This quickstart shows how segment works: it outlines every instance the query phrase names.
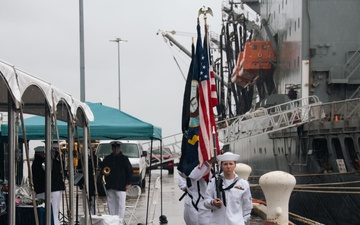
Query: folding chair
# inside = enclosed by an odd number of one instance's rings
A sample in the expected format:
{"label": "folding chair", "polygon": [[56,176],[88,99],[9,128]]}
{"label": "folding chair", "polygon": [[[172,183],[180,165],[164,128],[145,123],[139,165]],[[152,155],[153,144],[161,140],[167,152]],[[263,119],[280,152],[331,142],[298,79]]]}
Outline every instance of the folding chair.
{"label": "folding chair", "polygon": [[[128,222],[124,222],[126,223],[124,224],[130,224],[130,223],[133,217],[139,224],[139,222],[137,218],[136,218],[134,214],[138,203],[141,195],[141,190],[140,186],[136,185],[133,185],[130,189],[126,191],[126,195],[128,199],[127,200],[131,199],[135,199],[135,203],[131,205],[130,206],[128,201],[127,201],[125,209],[130,213],[130,216]],[[125,217],[124,220],[125,221]]]}
{"label": "folding chair", "polygon": [[148,224],[154,224],[154,219],[156,212],[156,207],[158,199],[158,195],[160,191],[160,177],[157,177],[155,183],[152,194],[151,199],[151,204],[149,210],[150,219]]}

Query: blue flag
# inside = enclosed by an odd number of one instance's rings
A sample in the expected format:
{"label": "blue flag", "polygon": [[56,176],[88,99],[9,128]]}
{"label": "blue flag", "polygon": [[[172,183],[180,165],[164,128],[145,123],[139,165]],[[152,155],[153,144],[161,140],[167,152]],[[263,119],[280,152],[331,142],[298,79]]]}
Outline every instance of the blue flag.
{"label": "blue flag", "polygon": [[182,126],[183,136],[181,150],[182,151],[181,156],[178,167],[178,170],[188,176],[194,168],[198,165],[198,146],[199,134],[198,136],[199,128],[199,77],[201,69],[202,45],[201,38],[200,25],[198,22],[197,29],[197,42],[196,44],[195,55],[193,45],[192,48],[192,60],[189,71],[186,84],[184,93],[182,121]]}

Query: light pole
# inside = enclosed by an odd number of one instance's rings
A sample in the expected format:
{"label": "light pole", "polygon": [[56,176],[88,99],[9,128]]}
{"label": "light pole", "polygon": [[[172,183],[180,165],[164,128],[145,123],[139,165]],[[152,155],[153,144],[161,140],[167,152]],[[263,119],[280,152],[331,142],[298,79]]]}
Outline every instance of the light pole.
{"label": "light pole", "polygon": [[115,38],[114,40],[110,40],[110,42],[117,42],[118,46],[118,94],[119,106],[119,110],[121,110],[121,94],[120,83],[121,85],[120,78],[120,43],[125,42],[127,42],[127,40],[124,40],[120,38],[116,37]]}

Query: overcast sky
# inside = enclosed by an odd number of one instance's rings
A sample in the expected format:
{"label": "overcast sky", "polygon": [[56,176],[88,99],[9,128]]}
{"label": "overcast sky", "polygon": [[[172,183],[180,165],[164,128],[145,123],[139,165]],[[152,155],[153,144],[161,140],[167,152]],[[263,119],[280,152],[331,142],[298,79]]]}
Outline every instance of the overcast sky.
{"label": "overcast sky", "polygon": [[[181,116],[182,98],[185,82],[183,76],[173,58],[173,54],[181,56],[178,61],[186,76],[190,60],[176,48],[165,43],[161,35],[156,35],[159,30],[175,30],[180,35],[174,35],[177,40],[190,50],[192,35],[195,39],[196,25],[196,20],[200,7],[207,6],[212,8],[214,16],[207,19],[211,29],[219,34],[221,23],[221,0],[157,0],[153,1],[145,0],[131,1],[109,0],[84,0],[85,68],[86,101],[99,102],[111,107],[118,108],[118,50],[117,43],[111,42],[116,36],[129,41],[120,45],[121,91],[121,109],[125,112],[161,128],[163,132],[163,137],[181,132]],[[0,3],[0,59],[11,64],[24,71],[51,83],[80,100],[79,12],[79,1],[73,0],[59,0],[55,1],[43,0],[30,1],[18,0],[5,0]],[[203,26],[203,16],[200,22]]]}

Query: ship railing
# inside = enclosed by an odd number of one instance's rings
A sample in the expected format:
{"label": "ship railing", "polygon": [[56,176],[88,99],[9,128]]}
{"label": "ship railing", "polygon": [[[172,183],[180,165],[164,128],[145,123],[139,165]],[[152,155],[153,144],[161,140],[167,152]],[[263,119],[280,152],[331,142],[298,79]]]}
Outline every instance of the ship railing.
{"label": "ship railing", "polygon": [[338,132],[354,132],[359,131],[360,127],[360,98],[356,98],[354,99],[350,99],[328,103],[321,104],[320,107],[317,111],[321,111],[324,116],[323,116],[321,120],[310,124],[308,129],[310,133],[308,134],[313,134],[325,132],[329,133]]}
{"label": "ship railing", "polygon": [[[182,133],[179,133],[167,136],[166,136],[162,138],[162,146],[167,146],[170,150],[173,156],[173,158],[177,158],[180,156],[181,152],[181,146],[183,134]],[[151,142],[149,141],[147,141],[142,143],[142,146],[144,150],[150,150],[151,148]],[[157,147],[160,145],[157,141],[156,144],[154,141],[153,146],[154,144],[153,148],[156,147]]]}
{"label": "ship railing", "polygon": [[328,103],[324,103],[320,105],[321,109],[321,111],[325,113],[326,117],[324,118],[330,121],[334,121],[345,120],[353,118],[359,118],[360,116],[360,98],[356,98],[354,99],[350,99],[338,101],[336,101]]}
{"label": "ship railing", "polygon": [[235,119],[219,121],[217,124],[219,136],[219,140],[226,144],[245,138],[262,134],[270,133],[307,123],[313,120],[319,120],[326,115],[323,113],[318,114],[319,109],[321,113],[320,107],[321,103],[316,95],[307,97],[266,108],[260,108],[253,112],[250,112],[240,116]]}
{"label": "ship railing", "polygon": [[[350,99],[328,103],[321,103],[316,96],[308,96],[310,97],[300,99],[286,103],[266,108],[261,108],[241,116],[231,118],[217,122],[218,131],[220,140],[225,144],[247,137],[265,133],[269,133],[311,122],[319,121],[320,122],[330,122],[331,126],[328,128],[333,129],[342,125],[341,121],[347,121],[347,124],[360,127],[360,98],[354,99]],[[181,144],[183,135],[181,132],[170,136],[163,137],[162,142],[163,146],[168,146],[176,159],[181,153]],[[309,123],[310,130],[322,129],[325,126],[321,126],[317,123]],[[150,142],[145,142],[143,145],[144,149],[150,149]]]}

